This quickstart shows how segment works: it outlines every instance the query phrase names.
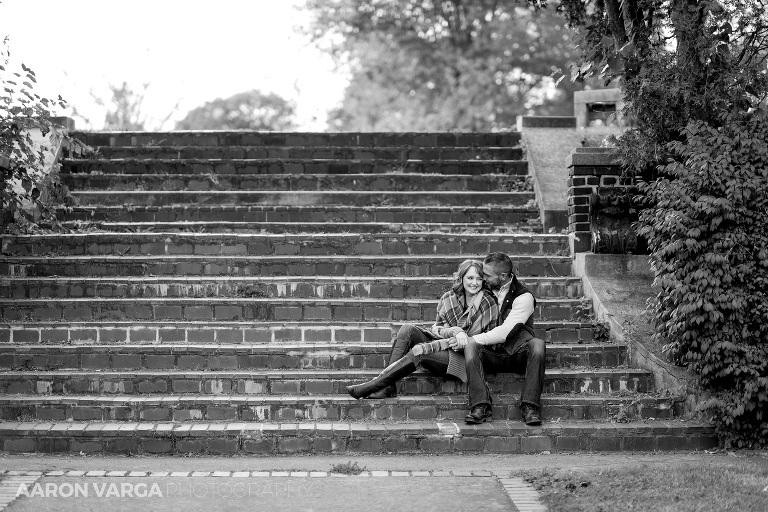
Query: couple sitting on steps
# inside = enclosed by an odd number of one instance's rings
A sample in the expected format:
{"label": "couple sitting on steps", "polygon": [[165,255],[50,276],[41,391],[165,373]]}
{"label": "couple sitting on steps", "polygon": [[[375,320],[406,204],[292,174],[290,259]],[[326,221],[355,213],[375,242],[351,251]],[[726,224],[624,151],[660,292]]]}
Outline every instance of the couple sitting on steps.
{"label": "couple sitting on steps", "polygon": [[350,395],[357,399],[363,398],[378,399],[396,396],[396,382],[415,371],[418,365],[436,376],[452,376],[468,384],[470,413],[464,418],[467,423],[478,424],[490,419],[492,414],[492,399],[485,377],[485,372],[494,373],[509,372],[526,374],[521,399],[521,413],[526,425],[540,425],[540,398],[544,384],[545,342],[534,336],[533,315],[536,302],[534,297],[515,277],[511,259],[505,254],[496,252],[487,256],[483,262],[476,260],[464,260],[455,274],[452,288],[441,297],[437,309],[437,321],[430,329],[408,324],[402,326],[393,344],[388,366],[374,380],[346,388]]}

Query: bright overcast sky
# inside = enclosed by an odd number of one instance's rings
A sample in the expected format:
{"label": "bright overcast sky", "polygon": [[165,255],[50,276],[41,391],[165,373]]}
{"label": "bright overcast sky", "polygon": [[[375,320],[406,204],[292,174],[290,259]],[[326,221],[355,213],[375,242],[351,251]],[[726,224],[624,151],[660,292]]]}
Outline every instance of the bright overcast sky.
{"label": "bright overcast sky", "polygon": [[301,130],[324,129],[327,111],[341,101],[346,80],[342,73],[336,73],[331,59],[314,48],[294,29],[306,20],[305,14],[293,8],[300,0],[129,0],[0,0],[0,38],[10,36],[11,68],[19,68],[22,62],[36,73],[38,80],[37,93],[54,97],[59,94],[91,120],[95,129],[103,127],[103,112],[94,103],[88,91],[109,99],[107,85],[127,82],[135,88],[150,82],[144,108],[149,117],[148,128],[169,114],[180,99],[179,110],[173,119],[180,119],[187,111],[208,101],[252,89],[273,92],[296,102]]}

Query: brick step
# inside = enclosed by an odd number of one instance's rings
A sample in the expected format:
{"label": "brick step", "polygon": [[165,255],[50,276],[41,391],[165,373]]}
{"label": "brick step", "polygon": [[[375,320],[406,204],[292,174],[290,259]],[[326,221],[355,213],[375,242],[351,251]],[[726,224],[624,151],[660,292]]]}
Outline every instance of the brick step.
{"label": "brick step", "polygon": [[153,232],[130,233],[81,232],[34,235],[1,235],[2,254],[14,256],[41,255],[125,255],[130,256],[159,255],[242,256],[258,257],[272,255],[281,256],[284,261],[296,256],[347,255],[351,256],[444,255],[474,255],[499,251],[514,255],[564,255],[569,253],[567,235],[556,235],[525,233],[475,233],[465,234],[443,233],[322,233],[300,234]]}
{"label": "brick step", "polygon": [[[211,321],[159,322],[112,321],[106,322],[25,322],[0,324],[0,343],[49,344],[69,343],[75,345],[91,344],[152,343],[214,343],[218,344],[323,342],[346,343],[362,342],[390,344],[403,322],[329,322],[317,321],[295,322],[215,322]],[[549,344],[568,343],[590,343],[594,336],[594,326],[589,322],[561,322],[541,321],[536,323],[536,335]]]}
{"label": "brick step", "polygon": [[524,158],[524,152],[522,146],[510,147],[378,147],[349,146],[343,147],[263,146],[102,146],[96,147],[98,158],[111,159],[117,158],[148,159],[307,159],[354,160],[458,160],[469,159],[490,160],[520,160]]}
{"label": "brick step", "polygon": [[334,224],[350,222],[363,223],[467,223],[520,224],[531,223],[541,229],[536,207],[504,206],[371,206],[362,207],[346,206],[270,206],[256,205],[248,206],[226,205],[174,206],[154,206],[132,205],[129,209],[124,205],[75,207],[68,211],[62,209],[57,212],[59,220],[143,222],[217,221],[222,222],[323,222]]}
{"label": "brick step", "polygon": [[3,451],[26,453],[115,453],[132,455],[145,454],[267,455],[288,454],[376,454],[399,453],[435,454],[446,453],[532,453],[672,451],[717,449],[719,444],[713,424],[690,420],[684,422],[664,420],[623,423],[608,423],[603,420],[546,422],[540,427],[528,427],[518,420],[498,421],[478,425],[466,425],[461,422],[372,422],[364,423],[321,421],[315,422],[219,422],[215,423],[161,422],[116,423],[112,422],[14,422],[0,423],[0,437]]}
{"label": "brick step", "polygon": [[491,175],[477,176],[446,176],[430,174],[347,174],[253,175],[231,174],[204,175],[177,174],[66,174],[61,177],[71,192],[104,189],[115,191],[230,191],[331,191],[335,190],[374,191],[483,191],[488,192],[533,191],[532,184],[526,176]]}
{"label": "brick step", "polygon": [[[297,298],[397,298],[401,297],[428,298],[440,297],[452,284],[452,279],[444,277],[391,277],[387,276],[369,277],[290,276],[286,277],[256,276],[231,277],[179,276],[158,277],[154,276],[132,277],[83,277],[73,278],[51,277],[0,277],[0,299],[107,297],[138,298],[169,297],[274,297]],[[583,295],[581,279],[577,277],[537,277],[517,276],[537,298],[577,298]]]}
{"label": "brick step", "polygon": [[[488,252],[459,255],[358,256],[297,256],[293,255],[261,256],[170,255],[154,256],[0,256],[0,275],[11,276],[82,276],[205,275],[240,276],[263,275],[279,276],[283,275],[306,276],[322,275],[331,276],[450,276],[464,259],[472,258],[482,260]],[[516,274],[534,276],[567,276],[572,274],[572,261],[570,256],[517,256],[513,252],[510,256]]]}
{"label": "brick step", "polygon": [[[0,345],[0,370],[145,370],[149,369],[192,370],[310,369],[361,369],[380,370],[386,367],[391,349],[391,343],[340,343],[210,344],[173,344],[79,345]],[[613,367],[627,364],[626,344],[591,343],[587,344],[555,344],[547,347],[546,361],[547,367]]]}
{"label": "brick step", "polygon": [[111,131],[90,132],[76,131],[71,135],[91,146],[156,146],[161,144],[176,146],[275,146],[326,147],[392,147],[411,146],[429,148],[444,147],[449,148],[475,146],[505,147],[516,146],[521,142],[520,132],[488,133],[433,132],[339,132],[317,133],[286,132],[226,131],[172,131],[168,132],[120,131]]}
{"label": "brick step", "polygon": [[522,224],[460,223],[399,223],[341,222],[331,223],[327,221],[319,222],[234,222],[220,221],[122,222],[76,220],[59,222],[61,226],[75,231],[92,230],[118,232],[147,232],[156,231],[169,232],[283,234],[312,233],[347,233],[351,232],[372,234],[389,233],[421,233],[428,232],[451,233],[542,233],[542,226],[539,222]]}
{"label": "brick step", "polygon": [[186,205],[190,206],[247,205],[282,206],[352,205],[360,207],[386,205],[392,204],[402,206],[440,206],[448,204],[454,206],[477,206],[496,204],[526,207],[534,202],[534,192],[426,191],[279,191],[145,191],[135,190],[131,191],[72,191],[72,197],[82,205],[100,206],[121,205]]}
{"label": "brick step", "polygon": [[[226,297],[144,298],[117,298],[112,297],[95,300],[88,298],[8,299],[0,300],[0,320],[7,322],[26,321],[49,321],[134,320],[141,321],[182,320],[205,320],[224,321],[228,320],[293,321],[411,321],[424,322],[436,318],[437,300],[407,298],[395,299],[373,299],[351,298],[327,299],[288,299],[273,297],[230,298]],[[591,315],[591,302],[581,299],[562,299],[539,299],[534,314],[535,320],[564,321],[586,321]]]}
{"label": "brick step", "polygon": [[[0,394],[76,395],[85,394],[125,395],[170,393],[228,395],[232,394],[261,395],[347,395],[346,386],[370,380],[378,374],[379,370],[356,370],[328,370],[174,371],[161,370],[145,371],[6,371],[0,374]],[[545,373],[544,392],[557,394],[570,393],[610,393],[627,391],[645,393],[654,390],[654,376],[646,370],[618,368],[586,369],[574,369],[548,368]],[[403,379],[396,384],[401,395],[462,394],[467,393],[467,385],[458,380],[447,380],[420,371]],[[524,376],[510,373],[486,375],[486,380],[492,392],[517,394],[521,392]]]}
{"label": "brick step", "polygon": [[80,173],[127,174],[184,174],[205,175],[232,174],[251,175],[266,174],[270,175],[281,174],[372,174],[388,173],[399,175],[410,173],[449,175],[479,175],[496,174],[526,176],[528,171],[528,162],[524,160],[410,160],[403,162],[396,162],[389,160],[371,160],[237,159],[217,160],[207,159],[159,160],[141,159],[122,159],[104,160],[62,159],[62,172],[68,174]]}
{"label": "brick step", "polygon": [[[462,422],[469,409],[467,395],[412,396],[378,400],[356,400],[348,396],[244,396],[172,395],[165,394],[144,396],[51,396],[29,395],[0,396],[0,421],[105,421],[114,422],[171,421],[199,424],[206,422],[239,421],[337,421],[370,422],[431,421],[438,420]],[[645,419],[672,419],[679,414],[681,398],[638,394],[587,396],[544,394],[542,398],[542,415],[545,420],[554,421],[609,419],[619,414],[623,421]],[[494,399],[493,420],[520,420],[520,401],[516,395],[497,395]]]}

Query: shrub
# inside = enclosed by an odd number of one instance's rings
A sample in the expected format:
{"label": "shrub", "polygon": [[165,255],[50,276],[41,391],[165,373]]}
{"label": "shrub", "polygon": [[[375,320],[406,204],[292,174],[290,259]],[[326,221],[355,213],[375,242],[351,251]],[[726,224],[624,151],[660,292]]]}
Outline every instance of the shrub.
{"label": "shrub", "polygon": [[762,110],[754,110],[748,113],[724,114],[718,128],[701,121],[690,122],[684,132],[684,142],[673,142],[667,145],[674,158],[660,169],[660,178],[640,185],[654,207],[641,213],[641,232],[649,241],[652,265],[660,290],[655,308],[656,336],[666,343],[665,348],[675,363],[689,365],[700,375],[701,385],[711,393],[711,398],[699,407],[711,412],[727,445],[739,447],[768,446],[768,144],[768,115]]}
{"label": "shrub", "polygon": [[[0,204],[1,208],[0,231],[25,231],[36,227],[35,221],[41,220],[55,222],[55,215],[51,205],[65,201],[68,194],[58,175],[58,167],[49,172],[45,168],[45,154],[61,144],[66,145],[73,154],[82,153],[86,148],[83,144],[68,137],[57,130],[52,121],[53,108],[64,108],[66,104],[60,95],[56,100],[43,97],[34,92],[36,74],[22,63],[20,72],[9,69],[10,55],[7,36],[0,50],[0,78],[3,85],[0,91],[0,176],[2,183],[0,190]],[[36,146],[29,132],[38,127],[44,137],[49,137],[51,146]]]}

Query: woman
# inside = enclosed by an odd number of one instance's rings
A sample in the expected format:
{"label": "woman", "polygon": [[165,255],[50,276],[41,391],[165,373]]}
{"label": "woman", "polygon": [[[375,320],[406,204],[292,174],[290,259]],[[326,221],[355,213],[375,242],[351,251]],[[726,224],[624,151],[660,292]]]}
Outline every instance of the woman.
{"label": "woman", "polygon": [[415,371],[420,365],[432,374],[443,377],[449,375],[466,382],[466,372],[463,354],[448,348],[448,337],[465,338],[495,328],[498,317],[498,306],[493,293],[483,286],[483,275],[482,262],[478,260],[464,260],[454,275],[453,287],[443,295],[438,303],[436,323],[428,330],[415,325],[403,325],[395,340],[388,366],[374,379],[365,383],[346,387],[349,394],[355,398],[383,398],[396,396],[395,382]]}

